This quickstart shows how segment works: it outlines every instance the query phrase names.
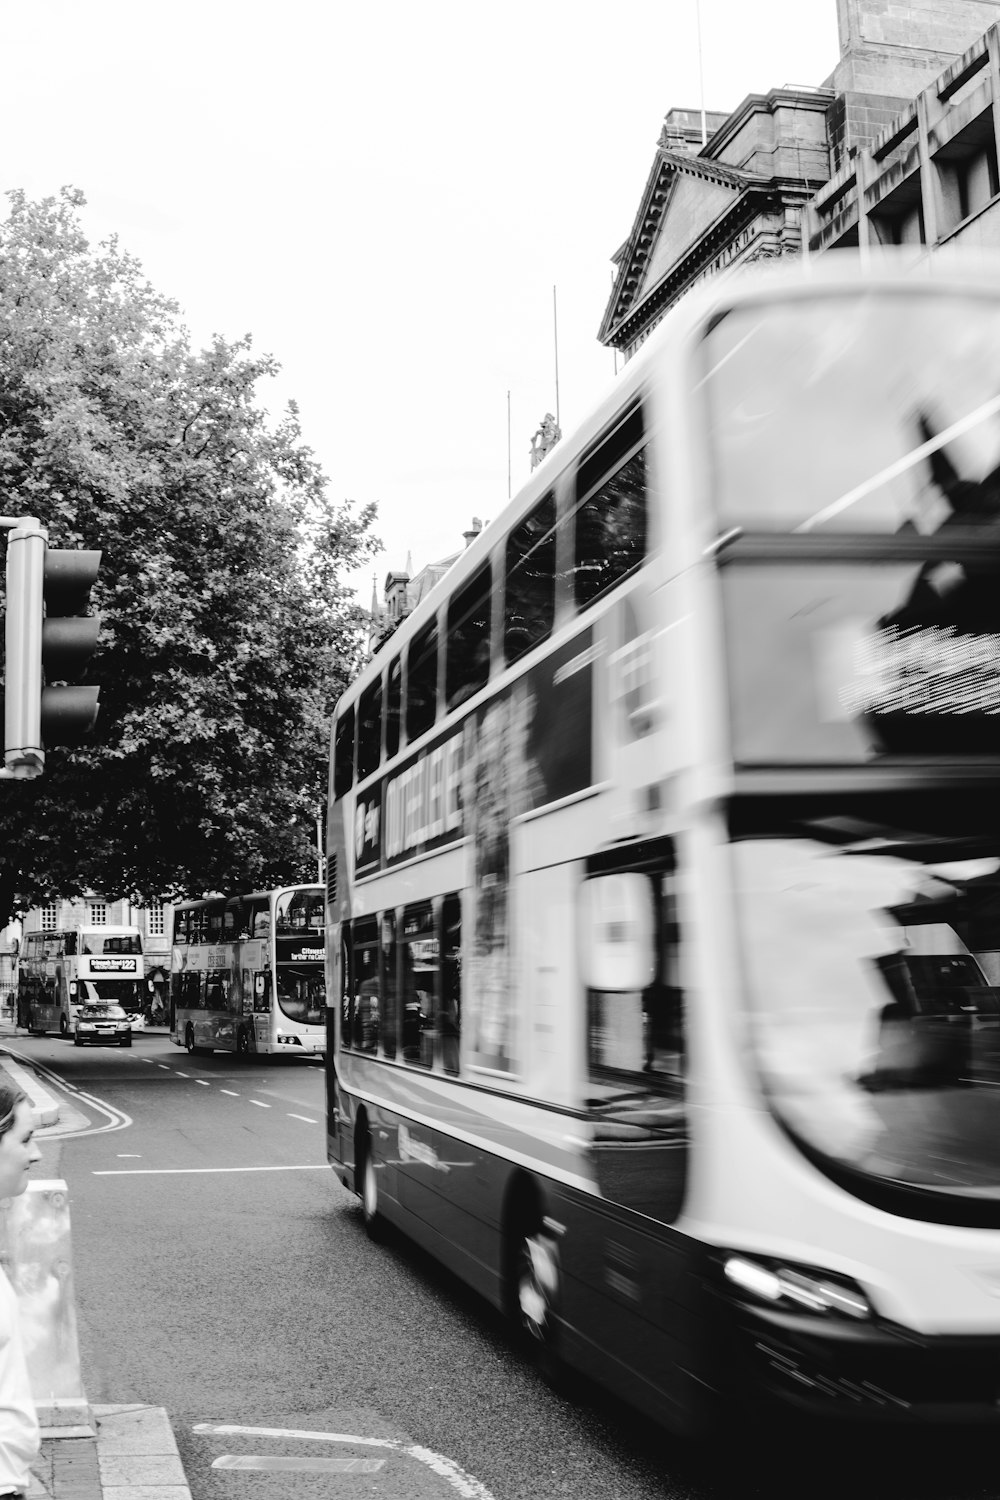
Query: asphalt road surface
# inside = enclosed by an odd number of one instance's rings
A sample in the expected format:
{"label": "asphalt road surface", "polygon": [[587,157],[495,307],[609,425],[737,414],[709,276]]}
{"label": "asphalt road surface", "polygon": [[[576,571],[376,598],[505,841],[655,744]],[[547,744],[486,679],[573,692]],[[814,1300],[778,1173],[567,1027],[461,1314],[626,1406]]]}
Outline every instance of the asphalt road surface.
{"label": "asphalt road surface", "polygon": [[214,1056],[190,1058],[162,1033],[150,1033],[128,1048],[78,1048],[54,1038],[18,1038],[8,1050],[43,1064],[71,1086],[58,1135],[43,1135],[39,1175],[65,1177],[70,1187],[78,1317],[86,1392],[92,1403],[149,1402],[169,1411],[194,1500],[298,1500],[372,1497],[381,1500],[701,1500],[836,1496],[947,1500],[1000,1500],[1000,1433],[914,1433],[884,1441],[827,1432],[731,1433],[711,1450],[689,1448],[621,1407],[603,1391],[576,1383],[556,1391],[516,1354],[498,1315],[400,1237],[375,1246],[365,1236],[356,1202],[341,1188],[325,1163],[323,1074],[319,1064]]}

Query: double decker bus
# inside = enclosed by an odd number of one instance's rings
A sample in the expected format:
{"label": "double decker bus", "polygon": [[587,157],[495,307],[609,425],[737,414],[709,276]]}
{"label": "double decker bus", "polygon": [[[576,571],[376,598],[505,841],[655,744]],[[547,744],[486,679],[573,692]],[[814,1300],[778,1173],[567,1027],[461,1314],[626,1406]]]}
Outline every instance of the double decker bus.
{"label": "double decker bus", "polygon": [[69,1037],[78,1006],[100,1002],[118,1004],[129,1014],[132,1032],[145,1030],[144,1000],[146,995],[142,935],[137,927],[104,925],[26,934],[18,959],[17,1022],[37,1034],[53,1031]]}
{"label": "double decker bus", "polygon": [[827,256],[787,270],[719,278],[683,298],[575,435],[565,438],[380,650],[339,702],[333,727],[328,835],[328,1157],[373,1232],[391,1221],[507,1314],[525,1346],[583,1371],[669,1426],[697,1433],[737,1401],[860,1421],[998,1421],[1000,1380],[1000,273],[935,259],[918,272]]}
{"label": "double decker bus", "polygon": [[218,1050],[250,1055],[320,1056],[325,1051],[324,926],[323,888],[317,885],[289,887],[228,899],[221,897],[181,903],[175,907],[171,957],[170,1039],[195,1055]]}

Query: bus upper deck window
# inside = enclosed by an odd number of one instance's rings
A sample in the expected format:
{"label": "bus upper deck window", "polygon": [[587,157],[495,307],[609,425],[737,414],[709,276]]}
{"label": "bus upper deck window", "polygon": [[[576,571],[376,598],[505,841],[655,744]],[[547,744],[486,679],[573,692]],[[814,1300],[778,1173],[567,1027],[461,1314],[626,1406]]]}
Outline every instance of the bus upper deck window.
{"label": "bus upper deck window", "polygon": [[382,706],[382,684],[380,676],[362,692],[358,705],[357,740],[357,775],[360,781],[378,768],[381,754]]}
{"label": "bus upper deck window", "polygon": [[513,662],[550,635],[553,627],[555,599],[555,534],[556,510],[554,494],[549,493],[537,504],[529,515],[511,531],[506,544],[504,608],[504,653],[507,663]]}
{"label": "bus upper deck window", "polygon": [[433,726],[436,717],[437,699],[437,621],[432,621],[413,637],[409,647],[406,698],[406,726],[408,740],[413,741]]}
{"label": "bus upper deck window", "polygon": [[490,663],[491,570],[488,562],[455,594],[449,604],[447,616],[446,657],[446,705],[448,709],[454,708],[485,685],[489,675]]}
{"label": "bus upper deck window", "polygon": [[402,693],[402,660],[397,657],[389,666],[385,706],[385,742],[386,756],[391,759],[398,753],[400,740],[400,728]]}
{"label": "bus upper deck window", "polygon": [[354,746],[355,712],[353,705],[338,718],[334,743],[334,796],[340,797],[346,794],[353,784],[354,774]]}
{"label": "bus upper deck window", "polygon": [[583,609],[623,579],[639,565],[646,553],[648,516],[647,481],[642,410],[637,406],[580,464],[576,479],[574,576],[574,594],[577,607]]}

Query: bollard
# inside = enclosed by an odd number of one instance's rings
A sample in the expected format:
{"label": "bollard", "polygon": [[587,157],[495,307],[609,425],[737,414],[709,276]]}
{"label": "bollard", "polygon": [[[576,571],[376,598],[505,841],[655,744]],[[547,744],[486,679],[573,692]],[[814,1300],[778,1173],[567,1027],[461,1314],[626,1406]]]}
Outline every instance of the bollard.
{"label": "bollard", "polygon": [[16,1292],[29,1376],[44,1438],[57,1428],[62,1435],[93,1435],[95,1431],[82,1381],[74,1297],[68,1188],[62,1180],[32,1181],[21,1196],[7,1201],[6,1212],[0,1215],[0,1261]]}

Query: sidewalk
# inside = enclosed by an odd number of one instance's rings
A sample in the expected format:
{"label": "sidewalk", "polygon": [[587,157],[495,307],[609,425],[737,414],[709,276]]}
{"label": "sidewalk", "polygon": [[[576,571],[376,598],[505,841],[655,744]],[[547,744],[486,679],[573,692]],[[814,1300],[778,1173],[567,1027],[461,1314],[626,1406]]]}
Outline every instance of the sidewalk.
{"label": "sidewalk", "polygon": [[[90,1406],[91,1426],[43,1428],[40,1456],[33,1468],[29,1500],[191,1500],[169,1418],[165,1409],[137,1404]],[[29,1067],[6,1056],[1,1043],[18,1035],[15,1026],[0,1020],[0,1067],[29,1096],[38,1128],[50,1128],[59,1122],[59,1096]]]}
{"label": "sidewalk", "polygon": [[96,1435],[80,1436],[80,1428],[44,1430],[40,1457],[34,1468],[29,1500],[165,1500],[191,1500],[168,1415],[162,1408],[133,1404],[91,1407]]}

